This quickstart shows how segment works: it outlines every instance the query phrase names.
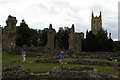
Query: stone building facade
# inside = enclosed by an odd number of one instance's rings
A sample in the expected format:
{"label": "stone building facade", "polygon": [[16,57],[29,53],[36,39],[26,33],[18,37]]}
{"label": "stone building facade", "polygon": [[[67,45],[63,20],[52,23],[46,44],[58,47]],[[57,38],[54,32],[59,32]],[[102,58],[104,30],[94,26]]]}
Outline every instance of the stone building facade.
{"label": "stone building facade", "polygon": [[78,53],[82,51],[81,48],[82,50],[82,39],[84,39],[84,33],[75,33],[75,29],[74,31],[75,27],[74,29],[74,23],[71,28],[70,27],[68,31],[69,35],[69,50],[74,51],[72,52]]}
{"label": "stone building facade", "polygon": [[49,27],[48,32],[47,30],[48,38],[46,46],[47,49],[54,49],[55,47],[55,37],[56,33],[55,29],[52,28],[52,24],[50,24]]}
{"label": "stone building facade", "polygon": [[98,31],[98,30],[102,28],[102,16],[100,11],[100,15],[97,17],[96,15],[94,18],[94,13],[92,12],[91,24],[91,28],[92,32],[96,35]]}
{"label": "stone building facade", "polygon": [[16,24],[17,22],[16,17],[14,17],[10,15],[9,15],[6,21],[7,26],[6,24],[5,28],[4,26],[2,38],[3,44],[3,48],[14,48],[16,45]]}

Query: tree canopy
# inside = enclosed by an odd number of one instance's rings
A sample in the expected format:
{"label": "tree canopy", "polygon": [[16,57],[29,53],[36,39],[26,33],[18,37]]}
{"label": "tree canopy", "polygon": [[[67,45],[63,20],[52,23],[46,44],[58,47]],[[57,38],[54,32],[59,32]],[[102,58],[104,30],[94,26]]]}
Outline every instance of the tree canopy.
{"label": "tree canopy", "polygon": [[60,27],[56,35],[56,44],[57,44],[59,48],[68,49],[69,44],[68,41],[69,36],[68,31],[68,27],[63,27],[65,28],[61,27]]}
{"label": "tree canopy", "polygon": [[94,32],[90,31],[88,31],[90,32],[86,31],[86,40],[85,38],[82,42],[82,50],[85,51],[113,51],[114,49],[114,43],[112,39],[110,39],[112,38],[108,39],[107,34],[107,30],[101,29],[99,29],[96,35],[92,33]]}
{"label": "tree canopy", "polygon": [[[20,26],[17,26],[17,32],[16,41],[16,45],[19,47],[23,47],[23,45],[30,46],[34,45],[35,46],[45,47],[46,44],[48,39],[48,33],[47,35],[48,28],[45,28],[42,30],[33,29],[29,28],[29,27],[23,19],[22,22],[21,21]],[[114,49],[114,43],[112,39],[107,37],[107,30],[101,29],[99,30],[98,31],[96,35],[92,33],[94,32],[90,31],[86,31],[86,39],[83,39],[82,42],[82,51],[113,51]],[[60,27],[58,31],[55,36],[55,45],[56,45],[60,48],[64,49],[68,49],[69,45],[68,38],[69,40],[68,27]]]}
{"label": "tree canopy", "polygon": [[22,23],[21,21],[20,26],[17,26],[17,30],[16,43],[17,46],[22,47],[24,45],[25,45],[29,46],[30,44],[30,34],[28,25],[26,24],[24,20],[22,20]]}

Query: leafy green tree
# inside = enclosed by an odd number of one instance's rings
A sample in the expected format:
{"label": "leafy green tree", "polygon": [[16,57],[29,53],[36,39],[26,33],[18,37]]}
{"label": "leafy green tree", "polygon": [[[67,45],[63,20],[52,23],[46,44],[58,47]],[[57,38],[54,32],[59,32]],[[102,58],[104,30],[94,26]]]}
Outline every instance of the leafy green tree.
{"label": "leafy green tree", "polygon": [[64,31],[63,27],[59,27],[59,29],[55,37],[55,39],[59,48],[63,48],[61,38],[62,40],[62,38]]}
{"label": "leafy green tree", "polygon": [[98,51],[99,50],[99,46],[98,37],[97,39],[96,35],[94,35],[92,31],[91,32],[90,30],[86,36],[86,42],[85,40],[86,43],[85,44],[87,49],[85,50],[90,51]]}
{"label": "leafy green tree", "polygon": [[111,52],[114,51],[114,41],[110,38],[111,39],[107,39],[106,42],[105,47],[105,51]]}
{"label": "leafy green tree", "polygon": [[44,46],[46,45],[48,38],[47,39],[48,34],[47,36],[47,30],[49,29],[46,28],[42,30],[38,30],[39,42],[39,46],[45,47]]}
{"label": "leafy green tree", "polygon": [[30,37],[30,45],[33,45],[37,47],[38,45],[38,34],[37,30],[33,29],[29,29]]}
{"label": "leafy green tree", "polygon": [[24,20],[22,20],[22,23],[21,21],[20,26],[17,26],[17,30],[16,43],[17,46],[22,47],[24,45],[30,46],[30,37],[29,28],[27,24],[26,24]]}
{"label": "leafy green tree", "polygon": [[68,27],[63,27],[65,28],[61,27],[60,26],[59,30],[56,35],[56,41],[59,48],[69,49],[68,48],[69,44],[68,41],[69,36],[68,31]]}
{"label": "leafy green tree", "polygon": [[82,46],[82,50],[85,51],[113,51],[114,49],[114,43],[112,39],[110,39],[112,38],[108,39],[107,34],[107,30],[101,29],[100,29],[95,36],[92,32],[93,31],[88,31],[90,32],[86,31],[86,39],[83,40],[82,42],[83,42]]}
{"label": "leafy green tree", "polygon": [[108,38],[107,35],[107,30],[101,29],[100,28],[96,35],[99,40],[100,47],[100,51],[106,51],[106,46],[104,45],[108,45],[106,43]]}

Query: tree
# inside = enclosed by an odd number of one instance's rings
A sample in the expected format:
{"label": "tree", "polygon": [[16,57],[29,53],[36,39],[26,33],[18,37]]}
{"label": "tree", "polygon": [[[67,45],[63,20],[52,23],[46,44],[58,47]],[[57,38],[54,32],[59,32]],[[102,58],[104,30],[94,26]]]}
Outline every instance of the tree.
{"label": "tree", "polygon": [[20,26],[17,26],[17,32],[16,41],[16,45],[20,47],[24,47],[22,46],[24,45],[30,46],[30,37],[29,28],[27,24],[26,24],[24,20],[22,20],[22,23],[21,21]]}
{"label": "tree", "polygon": [[114,51],[114,42],[111,38],[106,40],[106,44],[104,45],[105,47],[105,51],[111,52]]}
{"label": "tree", "polygon": [[87,51],[98,51],[99,50],[99,46],[98,37],[97,39],[96,35],[94,35],[92,31],[89,31],[86,36],[86,40],[82,42],[85,42],[83,43],[85,48],[86,48]]}
{"label": "tree", "polygon": [[64,42],[62,42],[64,49],[68,49],[69,45],[68,41],[69,37],[68,31],[66,29],[63,34],[62,41]]}
{"label": "tree", "polygon": [[33,45],[37,47],[38,45],[38,34],[37,30],[33,29],[29,29],[30,37],[30,45]]}
{"label": "tree", "polygon": [[68,27],[63,27],[65,28],[61,27],[60,26],[59,30],[56,35],[56,41],[59,48],[69,49],[68,48],[69,44],[68,41],[69,36],[68,31]]}
{"label": "tree", "polygon": [[107,35],[107,30],[101,29],[99,29],[96,35],[99,40],[100,47],[100,51],[106,51],[106,46],[104,45],[108,45],[106,43],[108,38]]}
{"label": "tree", "polygon": [[46,28],[42,30],[38,30],[39,42],[39,46],[45,47],[44,46],[46,45],[48,38],[47,39],[48,34],[47,36],[47,30],[49,29]]}
{"label": "tree", "polygon": [[101,29],[100,28],[95,36],[92,32],[93,31],[88,31],[90,32],[86,31],[86,39],[83,40],[82,42],[83,42],[82,46],[82,50],[85,51],[113,51],[114,49],[114,43],[112,39],[110,39],[112,38],[108,39],[107,34],[107,30]]}

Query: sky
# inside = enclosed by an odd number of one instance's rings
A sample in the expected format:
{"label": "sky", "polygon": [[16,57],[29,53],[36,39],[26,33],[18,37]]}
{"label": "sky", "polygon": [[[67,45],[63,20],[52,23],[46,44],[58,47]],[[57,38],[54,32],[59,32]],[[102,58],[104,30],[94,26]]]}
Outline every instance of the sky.
{"label": "sky", "polygon": [[94,16],[99,16],[100,10],[102,13],[102,24],[104,29],[108,31],[108,33],[112,33],[112,37],[114,40],[118,39],[118,4],[119,0],[0,0],[0,24],[1,26],[5,26],[6,24],[6,22],[5,22],[9,14],[17,18],[17,26],[19,26],[21,22],[21,21],[23,18],[30,28],[39,29],[41,29],[48,28],[50,23],[52,24],[54,29],[56,29],[57,32],[60,26],[61,27],[69,27],[69,29],[72,25],[73,23],[75,26],[75,31],[78,32],[82,32],[86,33],[86,29],[91,30],[91,14],[93,10]]}

